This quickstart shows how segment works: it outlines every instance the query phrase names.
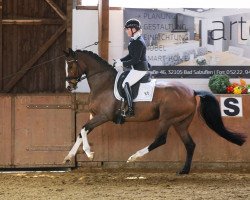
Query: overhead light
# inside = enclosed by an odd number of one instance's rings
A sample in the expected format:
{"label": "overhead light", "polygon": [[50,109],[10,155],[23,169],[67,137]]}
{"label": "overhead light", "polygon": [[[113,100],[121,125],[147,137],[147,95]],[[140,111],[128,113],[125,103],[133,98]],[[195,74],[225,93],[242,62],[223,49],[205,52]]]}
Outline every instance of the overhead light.
{"label": "overhead light", "polygon": [[205,9],[199,8],[198,7],[197,12],[203,12],[204,10]]}
{"label": "overhead light", "polygon": [[200,13],[210,10],[210,8],[184,8],[184,10],[189,10],[195,12],[199,12]]}

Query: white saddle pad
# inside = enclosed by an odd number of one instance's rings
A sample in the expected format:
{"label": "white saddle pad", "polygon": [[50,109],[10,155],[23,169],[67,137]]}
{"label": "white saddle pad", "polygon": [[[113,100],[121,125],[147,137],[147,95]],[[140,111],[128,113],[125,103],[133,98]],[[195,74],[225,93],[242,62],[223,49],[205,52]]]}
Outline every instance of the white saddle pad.
{"label": "white saddle pad", "polygon": [[[146,101],[152,101],[154,93],[155,86],[156,80],[157,79],[151,79],[151,82],[145,83],[140,83],[138,94],[136,98],[136,99],[133,100],[133,102]],[[114,88],[114,97],[115,95],[116,99],[121,100],[123,99],[120,95],[117,89],[117,83],[120,76],[122,72],[118,72],[117,76],[116,77]]]}

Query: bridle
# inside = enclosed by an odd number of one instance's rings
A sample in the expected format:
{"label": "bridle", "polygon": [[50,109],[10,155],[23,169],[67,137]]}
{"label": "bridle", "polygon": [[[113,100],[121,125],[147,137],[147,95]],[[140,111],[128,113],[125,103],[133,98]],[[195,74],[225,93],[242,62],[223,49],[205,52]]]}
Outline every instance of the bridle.
{"label": "bridle", "polygon": [[[78,83],[85,79],[88,79],[98,74],[103,73],[107,71],[107,69],[88,75],[88,76],[80,71],[81,69],[81,68],[78,62],[77,58],[73,58],[72,60],[66,61],[68,65],[70,63],[74,63],[76,64],[77,72],[78,75],[76,76],[68,76],[64,79],[70,84],[72,84],[74,89],[78,88],[76,87]],[[72,80],[75,80],[75,82],[72,82]],[[114,69],[114,64],[113,67]],[[111,67],[110,69],[112,69]]]}
{"label": "bridle", "polygon": [[[69,61],[67,61],[67,64],[71,62],[72,62],[76,63],[78,72],[78,76],[74,77],[70,77],[68,76],[64,79],[69,83],[70,83],[74,85],[76,85],[81,81],[87,78],[87,77],[85,74],[83,77],[81,73],[79,73],[79,68],[80,70],[79,64],[77,60],[78,59],[73,58],[75,59],[73,59]],[[98,45],[99,41],[95,42],[92,44],[86,46],[82,49],[85,49],[92,46],[97,45]],[[77,83],[73,83],[72,80],[75,80],[76,82]]]}
{"label": "bridle", "polygon": [[[65,80],[74,85],[77,85],[78,83],[88,77],[85,76],[87,75],[82,76],[81,72],[80,74],[80,69],[81,69],[77,60],[78,59],[74,59],[67,61],[67,64],[72,63],[76,63],[77,72],[78,76],[72,76],[74,77],[70,76],[67,76],[65,79]],[[77,82],[72,82],[72,80],[74,80]]]}

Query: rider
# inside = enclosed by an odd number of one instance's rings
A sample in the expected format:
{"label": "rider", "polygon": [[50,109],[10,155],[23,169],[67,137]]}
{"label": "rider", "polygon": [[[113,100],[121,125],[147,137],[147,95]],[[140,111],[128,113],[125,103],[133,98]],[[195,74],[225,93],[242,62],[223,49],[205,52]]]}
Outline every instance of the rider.
{"label": "rider", "polygon": [[125,79],[122,85],[124,89],[126,98],[128,103],[128,112],[127,116],[134,116],[133,103],[132,93],[130,87],[136,83],[138,81],[146,74],[148,69],[149,69],[149,64],[146,57],[146,45],[144,40],[142,36],[140,35],[142,34],[141,25],[140,21],[136,19],[129,19],[125,24],[124,28],[129,38],[130,37],[131,38],[128,47],[128,55],[120,59],[115,60],[115,64],[114,62],[116,68],[123,67],[124,72],[125,71],[129,70],[130,71],[126,78]]}

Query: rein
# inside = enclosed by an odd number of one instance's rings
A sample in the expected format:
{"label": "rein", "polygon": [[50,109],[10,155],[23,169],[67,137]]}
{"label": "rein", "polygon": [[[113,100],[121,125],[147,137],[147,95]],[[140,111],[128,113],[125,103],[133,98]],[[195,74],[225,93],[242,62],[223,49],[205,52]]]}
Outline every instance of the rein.
{"label": "rein", "polygon": [[[102,73],[106,72],[108,70],[105,70],[98,72],[95,73],[87,76],[86,74],[81,74],[80,71],[81,68],[80,68],[77,58],[73,58],[72,60],[67,61],[67,63],[75,62],[77,66],[77,68],[78,76],[72,77],[68,76],[64,79],[70,83],[76,84],[76,85],[80,82],[85,79],[91,78],[91,77],[96,75]],[[95,42],[92,44],[88,45],[83,48],[83,50],[89,47],[96,45],[98,45],[99,41],[96,42]],[[73,83],[72,80],[75,80],[76,82],[77,83]],[[113,68],[115,67],[113,64]]]}
{"label": "rein", "polygon": [[[26,69],[20,70],[19,71],[8,75],[1,78],[0,77],[0,81],[5,80],[17,75],[17,74],[21,73],[25,73],[25,72],[30,70],[33,69],[43,66],[43,65],[51,62],[57,59],[59,59],[65,56],[63,55],[56,57],[50,60],[48,60],[39,64],[35,65],[33,65],[30,67]],[[100,44],[99,43],[99,41],[95,42],[92,44],[86,46],[82,49],[85,49],[92,46]],[[76,78],[68,79],[66,77],[66,80],[71,80]]]}
{"label": "rein", "polygon": [[92,44],[86,46],[82,49],[85,49],[92,46],[97,45],[98,45],[99,41],[95,42]]}
{"label": "rein", "polygon": [[[79,76],[75,77],[71,77],[67,76],[65,79],[66,81],[71,82],[71,80],[74,80],[75,78],[76,82],[77,83],[87,78],[88,78],[84,73],[83,77],[82,74],[79,73],[79,67],[80,69],[79,64],[77,60],[78,59],[72,59],[74,60],[67,61],[67,63],[74,62],[77,64],[78,74],[80,74]],[[99,41],[96,42],[95,42],[92,44],[88,45],[83,48],[83,50],[89,47],[96,45],[98,45]]]}
{"label": "rein", "polygon": [[[98,74],[106,72],[107,70],[100,71],[92,74],[88,76],[85,74],[81,74],[79,71],[79,69],[81,69],[80,67],[77,59],[73,59],[69,61],[66,62],[68,63],[75,62],[77,65],[77,70],[79,75],[75,77],[70,77],[68,76],[64,79],[69,82],[70,82],[70,81],[75,79],[76,80],[76,84],[87,78],[87,79],[92,77],[93,76],[97,75]],[[113,67],[114,69],[114,66]]]}

